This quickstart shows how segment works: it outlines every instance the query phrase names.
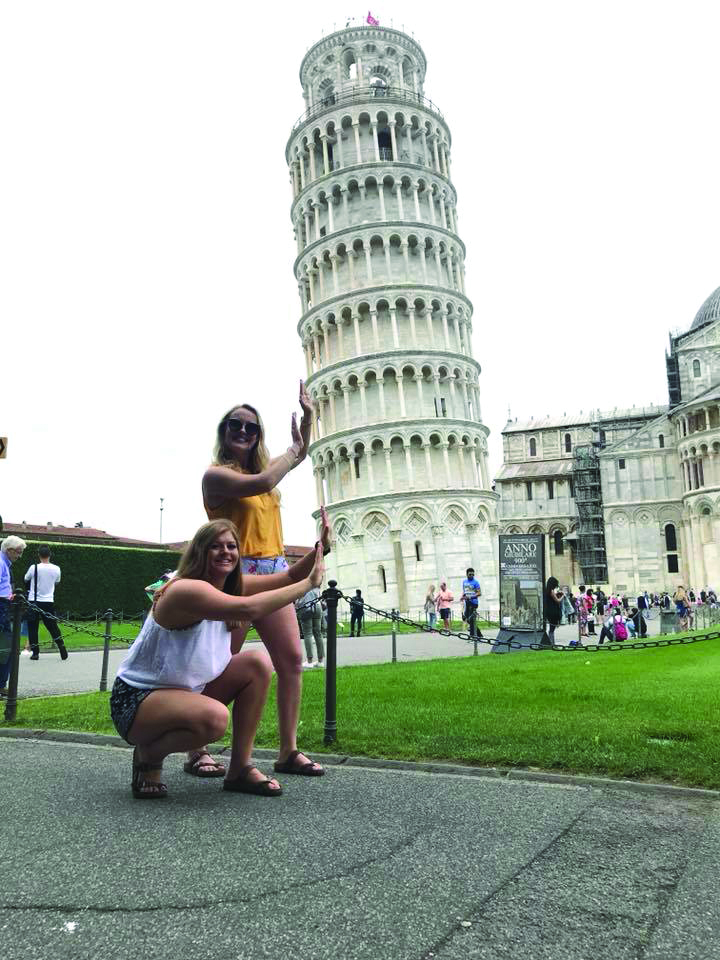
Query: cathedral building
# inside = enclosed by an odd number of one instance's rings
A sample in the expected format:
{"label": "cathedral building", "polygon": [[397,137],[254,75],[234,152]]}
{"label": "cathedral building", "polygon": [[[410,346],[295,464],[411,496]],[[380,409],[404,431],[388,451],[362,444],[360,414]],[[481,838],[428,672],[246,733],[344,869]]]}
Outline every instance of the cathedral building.
{"label": "cathedral building", "polygon": [[358,588],[378,606],[416,610],[423,602],[428,584],[446,579],[457,594],[467,566],[474,566],[488,607],[497,605],[496,495],[491,489],[487,461],[487,427],[482,423],[479,384],[480,366],[472,351],[473,309],[465,290],[465,248],[459,231],[456,190],[451,178],[452,136],[443,113],[425,94],[426,58],[418,42],[400,30],[365,24],[336,31],[309,48],[299,69],[305,108],[292,130],[286,148],[292,199],[291,214],[297,247],[294,269],[301,306],[297,330],[305,357],[307,384],[315,409],[310,455],[314,472],[318,505],[326,505],[337,537],[327,570],[346,593]]}
{"label": "cathedral building", "polygon": [[541,532],[546,534],[546,570],[565,585],[584,583],[634,595],[642,589],[674,591],[677,585],[720,588],[720,287],[702,305],[688,331],[671,336],[666,359],[669,405],[609,410],[556,418],[508,422],[503,431],[504,463],[496,479],[500,532]]}

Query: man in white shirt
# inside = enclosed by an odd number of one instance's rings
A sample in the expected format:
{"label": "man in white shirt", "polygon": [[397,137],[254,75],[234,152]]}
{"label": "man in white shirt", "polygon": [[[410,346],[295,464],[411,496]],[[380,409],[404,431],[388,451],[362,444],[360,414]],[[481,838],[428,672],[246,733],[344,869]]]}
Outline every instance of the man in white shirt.
{"label": "man in white shirt", "polygon": [[28,585],[28,601],[32,605],[28,610],[27,618],[28,628],[28,637],[32,653],[30,659],[39,660],[39,646],[38,637],[40,619],[50,633],[59,650],[62,661],[66,660],[68,656],[55,615],[54,600],[54,588],[61,578],[61,569],[50,561],[51,553],[48,547],[43,546],[38,549],[39,562],[30,566],[24,578]]}

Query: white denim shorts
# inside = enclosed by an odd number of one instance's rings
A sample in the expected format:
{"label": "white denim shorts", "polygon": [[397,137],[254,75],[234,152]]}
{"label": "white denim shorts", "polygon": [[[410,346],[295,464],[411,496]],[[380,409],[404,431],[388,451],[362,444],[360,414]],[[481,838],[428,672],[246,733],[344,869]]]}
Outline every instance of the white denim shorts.
{"label": "white denim shorts", "polygon": [[266,575],[284,571],[289,568],[288,564],[284,556],[277,556],[273,557],[241,557],[241,569],[243,574],[253,574]]}

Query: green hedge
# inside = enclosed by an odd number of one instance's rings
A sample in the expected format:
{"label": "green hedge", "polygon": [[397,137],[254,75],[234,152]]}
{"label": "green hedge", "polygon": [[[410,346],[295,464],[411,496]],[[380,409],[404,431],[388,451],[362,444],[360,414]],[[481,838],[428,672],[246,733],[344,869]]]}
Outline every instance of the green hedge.
{"label": "green hedge", "polygon": [[180,555],[177,551],[34,541],[27,540],[28,545],[21,559],[12,565],[14,586],[26,588],[24,577],[27,570],[36,562],[38,546],[47,545],[51,551],[51,561],[61,567],[62,579],[55,592],[56,609],[63,617],[67,611],[78,617],[90,616],[110,608],[116,612],[124,611],[128,617],[149,607],[144,587],[157,579],[167,569],[176,569]]}

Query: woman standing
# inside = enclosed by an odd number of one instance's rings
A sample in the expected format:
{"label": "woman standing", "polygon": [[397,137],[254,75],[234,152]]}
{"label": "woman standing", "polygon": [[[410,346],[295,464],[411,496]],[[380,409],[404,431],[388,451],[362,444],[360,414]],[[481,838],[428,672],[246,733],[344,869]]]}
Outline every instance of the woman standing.
{"label": "woman standing", "polygon": [[[225,518],[234,523],[240,535],[241,569],[244,574],[266,575],[287,571],[288,565],[283,554],[283,542],[277,486],[286,474],[306,458],[310,435],[312,410],[309,397],[301,380],[300,399],[303,415],[299,429],[294,414],[291,422],[292,444],[283,455],[271,459],[264,441],[264,429],[258,410],[247,404],[232,407],[221,419],[217,428],[213,462],[204,474],[202,485],[204,505],[209,519]],[[279,758],[275,765],[276,772],[320,777],[325,770],[299,751],[296,742],[302,683],[302,655],[297,619],[291,603],[251,621],[268,650],[277,675],[277,699],[280,742]],[[240,650],[250,625],[246,623],[233,631],[231,645],[234,653]],[[329,530],[324,512],[322,543],[325,555],[329,552]]]}
{"label": "woman standing", "polygon": [[424,610],[426,617],[426,621],[431,630],[434,628],[437,617],[435,590],[434,584],[429,585],[424,604]]}
{"label": "woman standing", "polygon": [[12,632],[11,601],[13,594],[11,571],[12,564],[22,556],[26,546],[26,542],[17,536],[11,535],[3,540],[0,546],[0,697],[7,695],[7,681],[11,670]]}
{"label": "woman standing", "polygon": [[554,644],[555,640],[554,636],[556,628],[560,625],[562,618],[562,602],[565,596],[560,589],[558,580],[554,577],[550,577],[547,581],[544,599],[544,615],[548,628],[547,634],[551,644]]}
{"label": "woman standing", "polygon": [[160,779],[163,761],[169,753],[199,749],[206,741],[223,735],[228,723],[228,705],[232,703],[233,734],[231,759],[223,790],[277,797],[283,792],[276,780],[265,777],[251,762],[254,739],[272,675],[265,651],[231,652],[229,622],[244,618],[262,619],[320,584],[323,575],[322,552],[319,544],[290,570],[264,577],[241,577],[238,534],[232,522],[216,520],[202,526],[184,552],[176,576],[155,594],[152,607],[139,634],[119,668],[110,699],[111,716],[120,735],[134,746],[132,792],[136,799],[158,799],[167,796],[167,789]]}

